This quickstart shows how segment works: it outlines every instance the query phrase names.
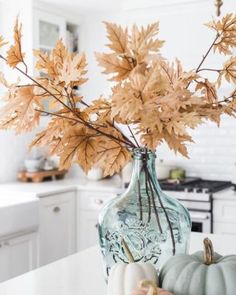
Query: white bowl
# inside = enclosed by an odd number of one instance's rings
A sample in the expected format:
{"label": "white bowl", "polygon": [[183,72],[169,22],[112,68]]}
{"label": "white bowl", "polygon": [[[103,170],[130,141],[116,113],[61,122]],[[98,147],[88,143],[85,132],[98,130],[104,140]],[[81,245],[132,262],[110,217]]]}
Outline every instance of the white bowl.
{"label": "white bowl", "polygon": [[101,168],[92,168],[92,169],[88,171],[87,176],[88,179],[91,180],[95,180],[95,181],[99,180],[103,178],[103,172]]}
{"label": "white bowl", "polygon": [[26,159],[24,162],[25,169],[29,172],[36,172],[40,170],[41,168],[42,163],[42,159]]}

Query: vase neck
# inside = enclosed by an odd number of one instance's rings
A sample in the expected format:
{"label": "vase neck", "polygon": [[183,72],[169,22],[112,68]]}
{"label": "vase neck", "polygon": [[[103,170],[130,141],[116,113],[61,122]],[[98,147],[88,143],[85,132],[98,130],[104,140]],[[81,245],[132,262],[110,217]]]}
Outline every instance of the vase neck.
{"label": "vase neck", "polygon": [[131,179],[130,186],[136,186],[138,182],[139,184],[141,189],[146,189],[147,185],[147,181],[151,181],[155,185],[158,190],[160,190],[160,187],[157,178],[155,166],[155,162],[156,156],[154,152],[144,149],[135,149],[133,153],[133,170]]}

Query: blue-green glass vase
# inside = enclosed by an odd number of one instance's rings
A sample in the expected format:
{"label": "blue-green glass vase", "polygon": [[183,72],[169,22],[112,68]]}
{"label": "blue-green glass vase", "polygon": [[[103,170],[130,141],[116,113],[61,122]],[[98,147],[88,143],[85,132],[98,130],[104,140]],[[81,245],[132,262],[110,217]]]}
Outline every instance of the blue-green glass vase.
{"label": "blue-green glass vase", "polygon": [[144,149],[134,149],[133,156],[134,161],[132,177],[128,188],[123,194],[110,201],[103,209],[99,217],[99,233],[100,245],[104,260],[104,268],[106,279],[111,268],[115,263],[128,262],[121,241],[122,237],[126,241],[133,256],[135,261],[148,262],[152,263],[159,270],[167,259],[178,253],[186,253],[188,250],[191,228],[191,223],[190,216],[186,208],[177,200],[168,196],[162,192],[157,179],[155,168],[155,153]]}

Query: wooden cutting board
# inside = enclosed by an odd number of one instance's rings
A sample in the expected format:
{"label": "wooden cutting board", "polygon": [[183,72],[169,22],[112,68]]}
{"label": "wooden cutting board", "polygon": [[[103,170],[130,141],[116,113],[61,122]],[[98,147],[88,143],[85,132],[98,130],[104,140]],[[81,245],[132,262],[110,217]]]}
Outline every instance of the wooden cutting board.
{"label": "wooden cutting board", "polygon": [[26,182],[32,182],[37,183],[42,182],[46,180],[51,180],[55,179],[59,180],[64,178],[64,177],[67,172],[66,170],[62,170],[54,169],[56,170],[42,171],[32,172],[24,171],[20,171],[17,176],[19,181]]}

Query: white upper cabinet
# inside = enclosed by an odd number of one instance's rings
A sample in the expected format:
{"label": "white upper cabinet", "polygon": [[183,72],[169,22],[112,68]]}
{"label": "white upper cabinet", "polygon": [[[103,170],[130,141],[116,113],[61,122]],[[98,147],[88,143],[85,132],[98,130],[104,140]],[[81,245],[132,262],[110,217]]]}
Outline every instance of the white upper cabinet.
{"label": "white upper cabinet", "polygon": [[40,49],[44,51],[49,52],[53,49],[57,42],[60,38],[65,42],[66,40],[66,20],[62,17],[58,16],[42,11],[38,10],[34,10],[34,45],[35,49]]}

